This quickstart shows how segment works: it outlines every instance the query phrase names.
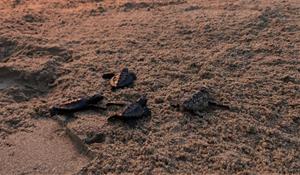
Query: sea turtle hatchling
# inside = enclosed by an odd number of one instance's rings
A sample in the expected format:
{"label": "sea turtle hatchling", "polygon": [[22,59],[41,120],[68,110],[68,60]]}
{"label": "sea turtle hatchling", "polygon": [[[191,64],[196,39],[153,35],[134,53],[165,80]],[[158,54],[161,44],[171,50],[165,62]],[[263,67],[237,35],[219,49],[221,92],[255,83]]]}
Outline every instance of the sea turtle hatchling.
{"label": "sea turtle hatchling", "polygon": [[206,111],[212,108],[226,109],[230,109],[230,107],[225,105],[216,103],[214,99],[210,96],[208,89],[205,87],[201,87],[199,91],[186,100],[185,100],[180,104],[178,103],[172,104],[172,106],[177,107],[179,107],[181,111],[187,111],[196,114],[200,116],[203,116],[202,112]]}
{"label": "sea turtle hatchling", "polygon": [[110,79],[110,84],[114,90],[115,89],[120,88],[127,87],[133,84],[134,80],[136,80],[136,76],[135,73],[129,71],[128,68],[123,68],[120,72],[116,74],[114,73],[106,73],[101,76],[105,79]]}
{"label": "sea turtle hatchling", "polygon": [[125,108],[121,113],[113,115],[107,119],[110,121],[111,121],[115,119],[124,120],[136,119],[149,116],[151,115],[151,111],[150,110],[147,106],[147,100],[146,96],[141,96],[136,102],[132,103],[126,107]]}
{"label": "sea turtle hatchling", "polygon": [[[95,95],[83,98],[82,98],[75,100],[70,101],[72,102],[67,102],[67,103],[55,106],[50,109],[50,114],[51,116],[58,115],[72,115],[76,112],[89,109],[95,107],[96,107],[96,104],[102,100],[103,100],[104,97],[102,95],[98,94]],[[101,108],[102,107],[98,107],[97,105],[97,108]]]}

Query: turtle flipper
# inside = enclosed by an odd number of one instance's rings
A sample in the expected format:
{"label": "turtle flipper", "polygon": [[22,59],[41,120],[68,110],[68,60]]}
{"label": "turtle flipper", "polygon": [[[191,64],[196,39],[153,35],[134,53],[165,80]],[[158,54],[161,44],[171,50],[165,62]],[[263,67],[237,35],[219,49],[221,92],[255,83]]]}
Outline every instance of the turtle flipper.
{"label": "turtle flipper", "polygon": [[104,105],[107,107],[112,106],[122,106],[120,107],[125,106],[129,104],[125,102],[114,101],[112,102],[108,102]]}
{"label": "turtle flipper", "polygon": [[50,112],[50,116],[52,117],[56,115],[66,115],[73,114],[73,111],[68,109],[57,107],[53,107],[48,111]]}
{"label": "turtle flipper", "polygon": [[226,110],[230,110],[231,109],[230,106],[225,105],[221,104],[211,101],[209,102],[209,106],[210,106],[221,109]]}
{"label": "turtle flipper", "polygon": [[90,110],[98,111],[101,110],[105,110],[108,108],[105,106],[93,105],[89,105],[88,108]]}
{"label": "turtle flipper", "polygon": [[150,114],[152,114],[150,109],[147,107],[145,107],[144,112],[144,116],[147,117],[152,115]]}
{"label": "turtle flipper", "polygon": [[131,72],[130,71],[129,76],[131,76],[132,79],[135,80],[137,79],[137,77],[135,73]]}
{"label": "turtle flipper", "polygon": [[84,111],[85,110],[90,109],[93,107],[102,100],[105,98],[103,96],[99,94],[95,94],[95,95],[84,98],[81,98],[77,100],[74,100],[70,102],[59,105],[53,106],[55,107],[50,108],[49,113],[50,111],[50,116],[59,115],[67,115],[72,114],[76,112]]}
{"label": "turtle flipper", "polygon": [[103,97],[105,96],[103,96],[99,94],[95,94],[95,95],[88,97],[85,99],[87,105],[92,105],[96,104],[105,98]]}
{"label": "turtle flipper", "polygon": [[104,73],[102,76],[102,78],[108,80],[115,76],[115,73]]}

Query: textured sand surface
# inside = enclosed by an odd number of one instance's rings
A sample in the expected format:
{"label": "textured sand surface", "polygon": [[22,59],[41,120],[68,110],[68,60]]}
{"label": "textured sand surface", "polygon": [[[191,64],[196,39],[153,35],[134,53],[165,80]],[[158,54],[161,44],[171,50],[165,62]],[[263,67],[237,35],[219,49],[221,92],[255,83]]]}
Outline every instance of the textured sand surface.
{"label": "textured sand surface", "polygon": [[[296,0],[231,0],[227,1],[185,0],[127,0],[38,0],[34,1],[18,0],[0,0],[0,131],[1,161],[0,174],[62,174],[66,173],[89,174],[127,173],[132,174],[238,174],[257,173],[300,174],[300,2]],[[49,106],[82,96],[101,93],[111,100],[133,101],[143,94],[148,94],[152,117],[140,120],[133,126],[122,123],[106,123],[107,111],[97,112],[90,111],[77,114],[78,118],[67,125],[72,128],[80,135],[95,131],[105,134],[105,141],[89,146],[98,152],[96,158],[85,165],[85,159],[77,154],[69,139],[58,135],[53,129],[52,120],[44,117]],[[230,105],[235,110],[215,110],[207,112],[202,118],[194,115],[183,113],[171,107],[169,102],[180,100],[191,95],[203,85],[207,86],[218,101]],[[111,92],[108,82],[101,78],[102,73],[117,70],[125,66],[135,72],[137,77],[134,87]],[[42,143],[46,136],[55,139],[47,143],[54,155],[35,148],[34,143]],[[15,142],[15,154],[8,155],[10,148],[6,143]],[[43,153],[47,157],[31,160],[29,156],[35,157]],[[55,140],[64,146],[56,151]],[[66,165],[55,163],[58,159]],[[27,145],[24,149],[19,145],[23,143]],[[40,167],[45,167],[46,171],[42,172]],[[18,160],[25,156],[26,161]],[[33,151],[27,154],[23,150]],[[68,148],[70,152],[62,151]]]}
{"label": "textured sand surface", "polygon": [[88,163],[88,159],[77,153],[73,146],[70,142],[68,138],[63,134],[63,130],[53,121],[39,121],[34,123],[35,127],[32,128],[32,132],[23,132],[21,131],[15,134],[12,134],[5,139],[5,144],[1,145],[0,156],[1,154],[0,160],[1,174],[70,174],[75,173],[80,170],[81,166],[83,166]]}

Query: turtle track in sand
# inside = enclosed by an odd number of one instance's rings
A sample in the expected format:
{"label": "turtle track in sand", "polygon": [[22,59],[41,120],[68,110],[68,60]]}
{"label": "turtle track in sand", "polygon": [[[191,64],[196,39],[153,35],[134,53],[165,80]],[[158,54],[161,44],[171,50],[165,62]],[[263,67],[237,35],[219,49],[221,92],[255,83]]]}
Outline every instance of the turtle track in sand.
{"label": "turtle track in sand", "polygon": [[58,46],[38,46],[32,45],[34,46],[29,46],[27,50],[25,51],[24,52],[25,55],[30,58],[38,58],[44,56],[49,56],[53,58],[53,57],[59,61],[67,62],[72,56],[71,50],[70,52],[62,47]]}
{"label": "turtle track in sand", "polygon": [[14,41],[10,40],[6,38],[0,38],[0,62],[4,62],[9,59],[10,56],[13,55],[17,48],[17,43]]}
{"label": "turtle track in sand", "polygon": [[28,100],[32,98],[47,94],[50,90],[50,83],[54,82],[55,77],[53,72],[48,72],[42,69],[37,71],[31,72],[26,71],[22,70],[18,70],[11,67],[7,67],[3,66],[5,67],[0,67],[0,90],[13,99],[14,101],[19,102]]}
{"label": "turtle track in sand", "polygon": [[169,0],[167,1],[149,2],[127,2],[123,4],[119,7],[120,10],[126,12],[133,10],[146,9],[156,8],[161,7],[173,5],[177,5],[182,4],[187,2],[183,0]]}
{"label": "turtle track in sand", "polygon": [[[35,97],[46,95],[52,88],[55,81],[62,73],[60,67],[61,62],[68,62],[72,57],[72,52],[63,48],[63,47],[55,45],[23,45],[19,43],[17,46],[14,41],[5,40],[7,47],[5,47],[0,50],[0,61],[5,59],[5,63],[0,65],[0,92],[8,96],[15,101],[18,102],[29,100]],[[18,59],[21,60],[15,63],[14,59]],[[2,49],[6,52],[1,53]],[[30,63],[31,67],[27,65]],[[1,45],[1,39],[0,42]]]}

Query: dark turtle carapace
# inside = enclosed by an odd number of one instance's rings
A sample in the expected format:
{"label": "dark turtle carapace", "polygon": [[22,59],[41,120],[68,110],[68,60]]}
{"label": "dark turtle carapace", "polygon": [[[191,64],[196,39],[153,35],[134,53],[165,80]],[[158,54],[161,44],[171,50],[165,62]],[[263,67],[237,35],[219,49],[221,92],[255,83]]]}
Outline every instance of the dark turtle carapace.
{"label": "dark turtle carapace", "polygon": [[110,84],[114,90],[115,89],[120,88],[127,87],[133,84],[134,80],[136,80],[136,75],[132,72],[129,71],[128,68],[123,68],[120,72],[116,74],[114,73],[106,73],[101,76],[105,79],[110,79]]}
{"label": "dark turtle carapace", "polygon": [[199,91],[194,94],[191,98],[189,98],[182,103],[176,106],[176,107],[180,107],[181,110],[191,112],[195,114],[203,116],[201,112],[208,110],[212,108],[229,109],[229,106],[224,105],[216,103],[214,99],[210,96],[208,89],[204,87],[201,87]]}
{"label": "dark turtle carapace", "polygon": [[119,119],[121,120],[125,120],[136,119],[149,116],[150,114],[151,116],[151,112],[150,110],[147,106],[147,100],[146,96],[143,96],[136,101],[137,102],[132,103],[129,105],[119,114],[114,115],[109,118],[109,120]]}
{"label": "dark turtle carapace", "polygon": [[73,100],[70,102],[56,106],[52,107],[50,110],[50,115],[52,116],[57,115],[72,114],[76,112],[89,109],[95,107],[96,104],[102,100],[103,100],[104,97],[102,95],[98,94],[92,96],[78,99],[77,100]]}
{"label": "dark turtle carapace", "polygon": [[182,103],[182,108],[183,110],[192,111],[198,111],[205,110],[209,105],[209,101],[211,101],[211,98],[206,88],[201,88],[197,93],[193,94],[194,95],[190,98],[186,100]]}

